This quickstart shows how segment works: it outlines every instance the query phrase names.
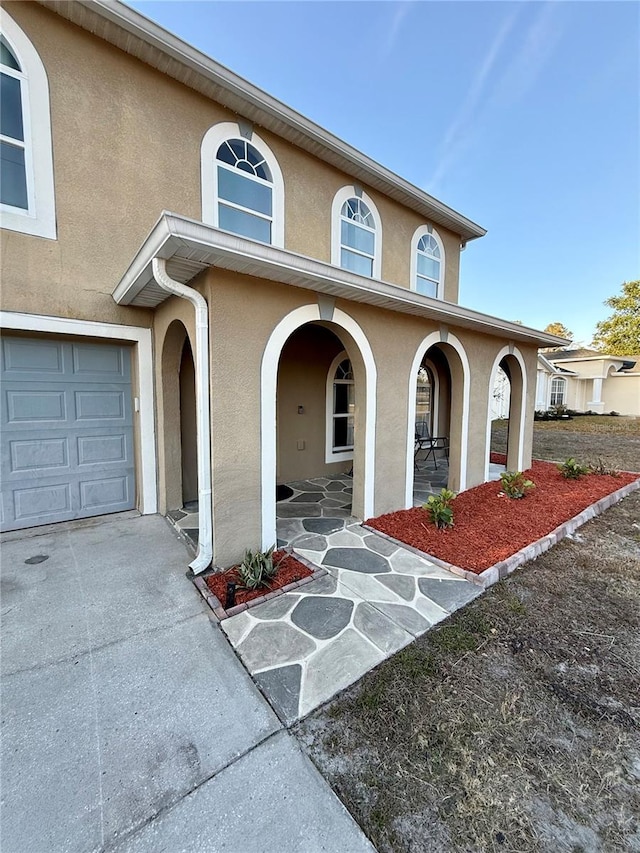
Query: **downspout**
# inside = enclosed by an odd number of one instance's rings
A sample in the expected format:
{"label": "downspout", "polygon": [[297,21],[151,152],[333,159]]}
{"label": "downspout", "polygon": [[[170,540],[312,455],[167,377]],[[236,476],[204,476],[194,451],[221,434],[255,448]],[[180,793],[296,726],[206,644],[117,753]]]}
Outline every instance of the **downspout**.
{"label": "downspout", "polygon": [[197,556],[189,565],[196,575],[208,568],[211,564],[213,555],[211,461],[210,423],[209,351],[208,328],[208,307],[205,299],[198,291],[174,280],[167,275],[165,259],[153,258],[152,267],[154,279],[162,290],[191,302],[195,309],[196,330],[194,360],[195,365],[196,415],[196,428],[199,516],[199,539]]}

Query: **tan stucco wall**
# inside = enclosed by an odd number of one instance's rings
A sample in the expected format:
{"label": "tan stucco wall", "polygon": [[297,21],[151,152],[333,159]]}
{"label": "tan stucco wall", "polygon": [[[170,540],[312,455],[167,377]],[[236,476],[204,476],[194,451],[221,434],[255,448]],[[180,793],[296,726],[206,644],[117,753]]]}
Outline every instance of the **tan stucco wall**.
{"label": "tan stucco wall", "polygon": [[[257,547],[261,540],[261,470],[260,371],[265,346],[276,325],[295,308],[315,303],[313,295],[306,291],[214,269],[202,277],[202,291],[209,301],[211,312],[211,390],[212,412],[215,563],[226,566],[239,557],[245,547]],[[377,399],[374,512],[378,514],[403,507],[405,499],[410,366],[423,339],[439,327],[429,321],[338,300],[336,306],[356,320],[370,344],[377,371]],[[494,360],[507,341],[462,329],[448,330],[459,338],[469,361],[469,438],[466,474],[468,488],[485,480],[486,427],[489,398],[489,376]],[[451,486],[457,488],[460,445],[461,411],[456,410],[456,395],[460,401],[461,365],[445,343],[441,349],[449,355],[453,386],[451,422]],[[339,336],[352,359],[356,375],[356,415],[358,436],[363,437],[365,405],[363,364],[349,334],[327,322],[326,326]],[[537,357],[535,348],[520,347],[530,375],[527,398],[530,411],[526,421],[525,460],[530,460],[532,423]],[[292,391],[286,389],[278,411],[297,409],[299,392],[306,394],[301,373],[288,370],[297,363],[289,351],[289,367],[284,361],[284,376],[299,383]],[[362,514],[363,442],[357,436],[354,463],[354,513]],[[330,353],[320,354],[321,367],[309,386],[320,396],[322,415],[315,423],[324,425],[324,386]],[[300,452],[290,449],[299,432],[297,423],[291,428],[280,426],[280,455],[284,453],[283,434],[293,457]],[[297,460],[278,460],[280,481],[286,480],[282,466],[297,465]],[[295,466],[292,471],[296,477],[323,473],[306,467],[302,475]],[[323,436],[317,433],[312,441],[323,447]]]}
{"label": "tan stucco wall", "polygon": [[[110,294],[163,209],[201,219],[200,148],[204,133],[216,122],[237,120],[237,116],[36,4],[9,2],[4,6],[32,41],[47,71],[50,90],[58,241],[2,231],[3,307],[7,310],[144,325],[152,323],[150,311],[116,306]],[[256,129],[278,158],[285,180],[285,246],[291,250],[330,262],[331,205],[335,192],[353,179],[265,130]],[[416,214],[366,187],[379,209],[383,223],[383,278],[403,286],[409,286],[410,242],[414,229],[425,222]],[[459,238],[439,228],[446,250],[445,299],[457,301]]]}
{"label": "tan stucco wall", "polygon": [[[328,372],[333,360],[344,348],[343,343],[327,330],[310,324],[292,335],[282,352],[278,373],[277,416],[277,483],[283,483],[345,471],[351,469],[352,461],[346,461],[330,464],[326,462],[326,391]],[[303,413],[297,412],[301,405]]]}
{"label": "tan stucco wall", "polygon": [[609,376],[603,383],[604,412],[616,411],[622,415],[632,415],[640,418],[640,374],[626,376],[620,375]]}

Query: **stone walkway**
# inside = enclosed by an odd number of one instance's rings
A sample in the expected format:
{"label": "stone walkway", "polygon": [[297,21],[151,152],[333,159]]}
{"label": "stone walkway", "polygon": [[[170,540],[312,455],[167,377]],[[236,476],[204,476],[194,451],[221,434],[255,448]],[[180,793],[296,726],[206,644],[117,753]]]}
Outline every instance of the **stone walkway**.
{"label": "stone walkway", "polygon": [[292,593],[287,593],[221,622],[222,628],[252,676],[283,721],[289,725],[317,707],[482,592],[481,588],[368,531],[350,516],[350,478],[342,475],[331,478],[317,478],[290,484],[293,494],[277,505],[279,544],[288,544],[298,554],[315,565],[325,567],[329,574]]}
{"label": "stone walkway", "polygon": [[[288,483],[276,505],[278,547],[288,546],[311,564],[324,567],[329,573],[294,592],[287,593],[223,621],[220,625],[246,667],[283,722],[288,725],[310,712],[482,592],[482,588],[363,528],[358,519],[351,516],[352,480],[348,473]],[[440,460],[437,471],[433,465],[415,470],[414,505],[420,505],[447,484],[448,467]],[[174,524],[197,543],[197,503],[172,514]],[[503,467],[492,464],[491,479],[497,479]]]}

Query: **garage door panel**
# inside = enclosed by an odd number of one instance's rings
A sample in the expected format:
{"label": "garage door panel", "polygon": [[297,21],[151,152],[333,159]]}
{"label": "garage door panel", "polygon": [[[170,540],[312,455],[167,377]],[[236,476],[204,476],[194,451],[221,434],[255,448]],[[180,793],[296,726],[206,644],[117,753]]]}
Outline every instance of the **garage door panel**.
{"label": "garage door panel", "polygon": [[37,379],[42,377],[42,373],[53,374],[64,374],[64,345],[60,342],[40,341],[18,338],[4,338],[2,344],[4,365],[7,378],[14,376]]}
{"label": "garage door panel", "polygon": [[33,472],[39,476],[41,472],[53,469],[69,468],[69,441],[67,437],[60,438],[15,440],[9,440],[10,475],[16,474],[20,476],[27,472]]}
{"label": "garage door panel", "polygon": [[67,402],[64,390],[55,391],[34,390],[6,390],[6,397],[7,406],[6,423],[9,427],[16,425],[20,430],[31,423],[54,422],[67,422]]}
{"label": "garage door panel", "polygon": [[111,507],[118,506],[124,507],[130,502],[129,487],[129,479],[123,476],[117,477],[84,480],[79,482],[79,488],[80,506],[83,511],[99,509],[109,507],[109,511],[114,511]]}
{"label": "garage door panel", "polygon": [[59,514],[68,515],[72,512],[72,504],[71,485],[67,483],[55,483],[45,485],[41,484],[27,488],[18,488],[13,491],[14,517],[19,526],[30,526],[35,523],[39,524],[54,520]]}
{"label": "garage door panel", "polygon": [[82,381],[99,381],[103,380],[110,381],[116,377],[126,381],[130,380],[129,372],[130,360],[125,358],[121,347],[115,346],[102,346],[100,352],[96,350],[95,346],[90,344],[73,344],[72,351],[73,374]]}
{"label": "garage door panel", "polygon": [[[5,338],[2,349],[2,444],[1,455],[2,477],[2,529],[14,529],[133,508],[135,499],[135,483],[133,433],[133,414],[130,379],[130,351],[122,346],[64,342],[51,347],[47,340],[20,341],[20,347],[8,346]],[[63,365],[63,376],[53,371],[35,378],[29,367],[38,364]]]}
{"label": "garage door panel", "polygon": [[124,420],[126,416],[126,408],[125,395],[123,391],[104,391],[88,390],[86,391],[76,391],[74,396],[76,420],[81,421]]}

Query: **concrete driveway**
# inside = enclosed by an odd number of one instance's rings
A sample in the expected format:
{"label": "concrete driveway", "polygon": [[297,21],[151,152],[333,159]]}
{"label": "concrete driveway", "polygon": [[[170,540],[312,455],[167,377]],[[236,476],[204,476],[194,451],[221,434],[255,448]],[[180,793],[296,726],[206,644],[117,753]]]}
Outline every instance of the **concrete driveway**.
{"label": "concrete driveway", "polygon": [[126,514],[88,522],[66,524],[5,537],[2,549],[2,849],[16,853],[72,853],[90,851],[238,851],[305,851],[373,851],[371,845],[265,702],[217,626],[209,620],[206,607],[185,576],[189,555],[161,517]]}

